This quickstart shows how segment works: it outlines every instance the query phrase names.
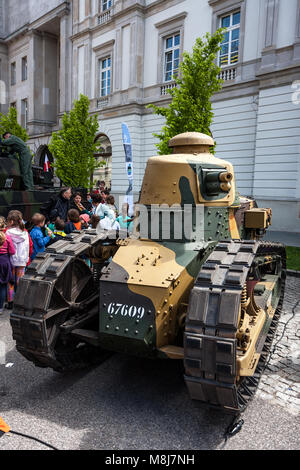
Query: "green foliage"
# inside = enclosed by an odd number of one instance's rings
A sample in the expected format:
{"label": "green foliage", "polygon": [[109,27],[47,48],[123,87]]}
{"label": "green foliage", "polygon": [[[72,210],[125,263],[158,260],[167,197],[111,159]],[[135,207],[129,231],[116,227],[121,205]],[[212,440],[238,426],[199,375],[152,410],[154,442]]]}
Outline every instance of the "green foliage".
{"label": "green foliage", "polygon": [[287,269],[296,270],[296,271],[300,271],[300,248],[295,247],[291,247],[287,246],[286,248],[287,254]]}
{"label": "green foliage", "polygon": [[200,132],[206,134],[211,135],[210,129],[213,118],[213,114],[211,102],[211,98],[213,94],[221,89],[223,81],[218,78],[220,69],[215,62],[223,37],[223,30],[219,28],[214,35],[206,34],[204,39],[198,38],[193,48],[192,55],[184,51],[182,62],[180,66],[180,77],[173,77],[178,86],[167,92],[173,97],[172,101],[168,107],[159,107],[152,104],[147,107],[154,109],[155,114],[161,115],[165,117],[166,123],[162,128],[162,134],[152,134],[161,141],[155,146],[159,149],[159,154],[170,154],[171,150],[168,146],[169,140],[176,135],[186,132]]}
{"label": "green foliage", "polygon": [[1,137],[5,132],[9,132],[17,137],[21,139],[25,142],[27,141],[29,137],[26,131],[18,122],[17,109],[13,107],[10,107],[8,112],[7,115],[0,113],[0,129]]}
{"label": "green foliage", "polygon": [[97,147],[94,141],[98,128],[97,116],[89,117],[89,98],[81,94],[79,100],[74,101],[74,106],[69,114],[65,113],[62,120],[62,129],[52,135],[51,141],[49,145],[49,148],[54,157],[55,161],[54,165],[57,175],[66,186],[89,188],[91,177],[95,169],[99,167],[102,163],[98,163],[94,157]]}

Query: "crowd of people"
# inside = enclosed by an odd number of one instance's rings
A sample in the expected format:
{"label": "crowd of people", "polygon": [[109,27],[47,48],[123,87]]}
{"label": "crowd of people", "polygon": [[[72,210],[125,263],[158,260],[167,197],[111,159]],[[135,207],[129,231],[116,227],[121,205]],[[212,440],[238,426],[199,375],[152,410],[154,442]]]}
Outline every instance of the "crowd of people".
{"label": "crowd of people", "polygon": [[12,309],[14,295],[20,279],[24,274],[28,265],[34,260],[38,253],[44,252],[47,246],[65,238],[68,234],[85,229],[97,228],[99,223],[102,230],[126,230],[129,234],[133,228],[133,218],[128,215],[129,207],[127,203],[123,203],[120,214],[116,206],[114,197],[106,189],[98,190],[92,193],[88,193],[85,199],[80,192],[72,193],[72,188],[63,188],[58,195],[54,197],[40,208],[40,212],[33,215],[32,219],[25,224],[22,213],[17,210],[10,211],[7,218],[0,217],[0,315],[3,311],[5,303],[7,309]]}

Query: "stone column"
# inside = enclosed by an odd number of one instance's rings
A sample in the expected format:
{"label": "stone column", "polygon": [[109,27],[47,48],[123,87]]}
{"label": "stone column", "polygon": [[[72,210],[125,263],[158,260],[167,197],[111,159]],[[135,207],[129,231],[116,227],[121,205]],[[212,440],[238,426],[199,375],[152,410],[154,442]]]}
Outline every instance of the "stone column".
{"label": "stone column", "polygon": [[72,47],[72,41],[69,39],[72,33],[72,17],[68,14],[65,10],[60,19],[60,74],[59,81],[60,99],[59,112],[63,113],[70,110],[72,106],[72,58],[73,54]]}
{"label": "stone column", "polygon": [[7,34],[7,12],[5,8],[5,0],[0,0],[0,38],[5,38]]}
{"label": "stone column", "polygon": [[122,30],[120,26],[116,31],[115,53],[115,56],[114,71],[113,75],[114,79],[114,91],[119,91],[121,88],[121,78],[122,56]]}
{"label": "stone column", "polygon": [[[40,57],[37,57],[37,50],[42,48],[42,36],[36,30],[31,30],[29,33],[29,46],[28,63],[32,63],[32,67],[28,67],[28,97],[27,95],[28,103],[28,131],[29,135],[35,134],[35,129],[34,123],[36,116],[35,110],[42,105],[42,90],[41,86],[43,78],[42,73],[42,67],[43,63],[42,58],[40,52]],[[39,84],[38,88],[35,87]]]}
{"label": "stone column", "polygon": [[296,26],[295,37],[294,52],[293,57],[295,61],[299,62],[300,60],[300,0],[298,0],[297,7],[296,18]]}
{"label": "stone column", "polygon": [[143,75],[144,41],[144,19],[139,16],[137,16],[135,20],[131,25],[131,33],[130,68],[130,86],[137,87],[141,88],[143,84]]}
{"label": "stone column", "polygon": [[9,88],[8,59],[8,52],[6,44],[0,42],[0,113],[6,114],[8,110],[9,102]]}
{"label": "stone column", "polygon": [[279,0],[267,0],[265,8],[266,14],[265,30],[264,41],[264,48],[276,47],[276,36],[277,32],[278,20]]}
{"label": "stone column", "polygon": [[264,30],[263,43],[262,58],[261,67],[265,69],[271,67],[275,64],[276,54],[276,44],[278,27],[279,9],[279,0],[265,0],[265,17]]}
{"label": "stone column", "polygon": [[30,31],[29,54],[31,62],[34,66],[29,68],[29,85],[28,106],[28,131],[30,135],[39,134],[51,131],[53,124],[55,124],[57,119],[57,78],[58,62],[57,64],[58,50],[57,37],[48,33],[36,31]]}

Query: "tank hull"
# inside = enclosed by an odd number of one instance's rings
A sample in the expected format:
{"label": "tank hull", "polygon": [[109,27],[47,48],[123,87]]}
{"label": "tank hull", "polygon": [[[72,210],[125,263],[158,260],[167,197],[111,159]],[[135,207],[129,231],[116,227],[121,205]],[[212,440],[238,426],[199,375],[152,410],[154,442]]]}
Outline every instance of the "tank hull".
{"label": "tank hull", "polygon": [[155,357],[166,357],[163,348],[170,344],[175,344],[178,336],[178,325],[179,307],[187,302],[196,277],[211,248],[194,251],[184,244],[176,244],[160,243],[149,240],[128,240],[126,246],[121,246],[116,253],[112,261],[104,271],[100,281],[99,325],[100,337],[100,344],[106,349],[142,356]]}
{"label": "tank hull", "polygon": [[0,215],[6,217],[11,210],[19,210],[23,215],[24,220],[27,222],[30,220],[33,214],[40,211],[40,207],[54,195],[59,192],[56,190],[49,190],[45,189],[37,190],[30,191],[6,190],[0,191]]}

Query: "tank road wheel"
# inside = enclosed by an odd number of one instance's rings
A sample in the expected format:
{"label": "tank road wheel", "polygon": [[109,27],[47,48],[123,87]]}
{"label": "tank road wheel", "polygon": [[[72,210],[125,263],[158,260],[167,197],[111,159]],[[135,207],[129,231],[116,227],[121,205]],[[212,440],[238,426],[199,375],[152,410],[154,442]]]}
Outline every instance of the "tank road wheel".
{"label": "tank road wheel", "polygon": [[284,246],[280,244],[251,241],[225,241],[218,244],[201,269],[191,292],[184,335],[184,352],[185,380],[192,398],[216,408],[237,414],[243,411],[255,393],[267,360],[282,308],[286,273],[286,255]]}
{"label": "tank road wheel", "polygon": [[24,357],[41,367],[50,367],[56,371],[63,372],[83,368],[107,358],[108,353],[76,337],[76,330],[84,328],[97,335],[99,318],[98,312],[99,286],[99,276],[86,263],[82,257],[90,247],[94,247],[99,237],[95,234],[89,233],[88,237],[81,234],[72,236],[70,241],[58,242],[51,246],[46,253],[39,254],[29,267],[25,275],[20,281],[14,301],[14,305],[11,322],[17,349]]}

